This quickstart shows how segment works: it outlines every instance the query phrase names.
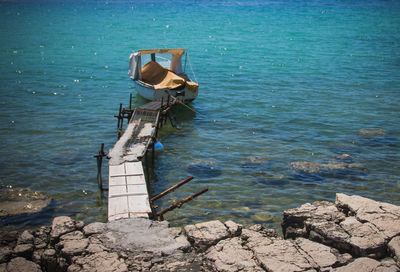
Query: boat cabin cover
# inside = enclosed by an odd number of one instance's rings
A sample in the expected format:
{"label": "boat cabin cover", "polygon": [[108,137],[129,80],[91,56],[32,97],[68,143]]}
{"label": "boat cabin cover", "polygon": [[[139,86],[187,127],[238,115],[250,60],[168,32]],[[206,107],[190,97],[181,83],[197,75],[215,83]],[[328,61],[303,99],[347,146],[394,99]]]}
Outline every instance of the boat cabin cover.
{"label": "boat cabin cover", "polygon": [[[132,80],[137,80],[152,86],[155,90],[174,89],[185,86],[194,91],[198,89],[198,84],[190,81],[188,77],[184,72],[182,68],[182,61],[181,63],[182,56],[185,52],[185,49],[148,49],[144,50],[138,50],[138,52],[131,54],[130,59],[129,75]],[[170,54],[172,57],[169,67],[163,67],[162,65],[155,61],[155,53],[160,54]],[[151,60],[142,67],[142,56],[151,54]]]}

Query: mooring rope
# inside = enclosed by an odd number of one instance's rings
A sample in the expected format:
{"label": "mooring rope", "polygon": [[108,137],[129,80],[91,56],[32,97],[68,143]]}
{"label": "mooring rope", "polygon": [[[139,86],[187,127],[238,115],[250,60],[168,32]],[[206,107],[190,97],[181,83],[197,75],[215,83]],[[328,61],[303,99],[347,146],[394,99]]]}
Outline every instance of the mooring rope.
{"label": "mooring rope", "polygon": [[188,105],[177,99],[176,101],[184,106],[190,110],[196,113],[205,118],[211,122],[216,123],[216,120],[214,120],[203,114],[188,106]]}

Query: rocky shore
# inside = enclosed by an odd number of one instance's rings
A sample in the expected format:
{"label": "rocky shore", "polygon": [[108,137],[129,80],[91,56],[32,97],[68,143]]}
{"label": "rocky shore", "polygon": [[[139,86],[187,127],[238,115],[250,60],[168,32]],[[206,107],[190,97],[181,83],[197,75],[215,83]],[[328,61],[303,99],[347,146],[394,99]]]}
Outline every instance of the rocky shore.
{"label": "rocky shore", "polygon": [[43,226],[34,231],[0,233],[0,271],[153,271],[341,271],[400,271],[400,207],[390,204],[376,201],[358,196],[350,196],[343,194],[337,194],[335,203],[325,201],[305,204],[297,208],[285,211],[282,226],[284,237],[280,237],[274,230],[266,229],[262,225],[243,226],[230,221],[222,223],[216,220],[178,228],[169,228],[167,222],[156,222],[144,219],[129,219],[103,223],[96,222],[87,225],[64,216],[54,218],[51,226]]}

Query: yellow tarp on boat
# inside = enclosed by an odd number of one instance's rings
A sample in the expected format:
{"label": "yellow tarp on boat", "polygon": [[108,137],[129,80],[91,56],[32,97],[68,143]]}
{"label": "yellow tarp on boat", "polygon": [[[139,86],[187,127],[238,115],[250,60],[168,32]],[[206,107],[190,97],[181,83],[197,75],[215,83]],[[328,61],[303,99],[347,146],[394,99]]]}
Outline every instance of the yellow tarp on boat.
{"label": "yellow tarp on boat", "polygon": [[185,85],[186,81],[185,79],[179,76],[174,73],[163,67],[158,63],[154,61],[151,61],[144,66],[143,67],[141,72],[142,80],[143,82],[153,85],[155,90],[166,89],[173,89]]}

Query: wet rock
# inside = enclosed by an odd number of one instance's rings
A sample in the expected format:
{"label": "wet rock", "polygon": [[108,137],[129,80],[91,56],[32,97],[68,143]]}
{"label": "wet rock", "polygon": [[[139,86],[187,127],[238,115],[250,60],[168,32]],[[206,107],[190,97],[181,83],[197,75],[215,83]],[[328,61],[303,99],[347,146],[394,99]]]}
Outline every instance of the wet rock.
{"label": "wet rock", "polygon": [[188,172],[192,175],[199,178],[214,177],[220,176],[222,172],[220,168],[217,167],[214,163],[210,162],[200,162],[198,163],[191,163],[188,167]]}
{"label": "wet rock", "polygon": [[210,247],[210,246],[214,245],[219,241],[226,238],[230,235],[227,229],[224,224],[217,220],[211,221],[192,225],[188,225],[184,227],[185,232],[188,239],[197,250],[203,251]]}
{"label": "wet rock", "polygon": [[57,271],[58,266],[57,261],[56,251],[53,249],[47,249],[43,251],[42,255],[41,262],[44,268],[48,271]]}
{"label": "wet rock", "polygon": [[9,247],[0,247],[0,263],[6,262],[10,259],[12,251],[11,250]]}
{"label": "wet rock", "polygon": [[38,192],[33,192],[29,189],[15,188],[2,188],[0,191],[0,216],[12,216],[29,213],[35,213],[40,211],[49,205],[51,201],[45,194]]}
{"label": "wet rock", "polygon": [[242,247],[241,238],[235,237],[230,239],[220,241],[216,245],[211,247],[207,252],[205,256],[206,259],[212,262],[210,265],[214,271],[263,271],[263,269],[257,265],[253,258],[254,258],[253,252],[249,250]]}
{"label": "wet rock", "polygon": [[5,271],[10,272],[38,272],[42,271],[40,268],[40,266],[36,264],[21,257],[17,257],[13,259],[7,264],[7,267]]}
{"label": "wet rock", "polygon": [[393,256],[400,264],[400,236],[398,236],[391,239],[391,240],[388,244],[388,248],[391,256]]}
{"label": "wet rock", "polygon": [[105,223],[95,222],[88,225],[83,228],[83,231],[86,236],[90,236],[91,235],[100,233],[104,231],[106,227],[106,225]]}
{"label": "wet rock", "polygon": [[52,241],[56,239],[60,236],[66,233],[74,231],[76,229],[74,219],[73,221],[70,217],[64,216],[60,216],[53,219],[51,233],[50,233]]}
{"label": "wet rock", "polygon": [[31,244],[18,244],[13,250],[13,254],[14,254],[17,256],[24,257],[28,259],[30,259],[32,255],[33,251],[33,245]]}
{"label": "wet rock", "polygon": [[68,272],[89,272],[96,271],[100,272],[102,271],[107,272],[105,271],[124,272],[128,270],[127,266],[122,259],[119,259],[116,253],[101,252],[90,255],[75,257],[73,261],[73,264],[68,267]]}

